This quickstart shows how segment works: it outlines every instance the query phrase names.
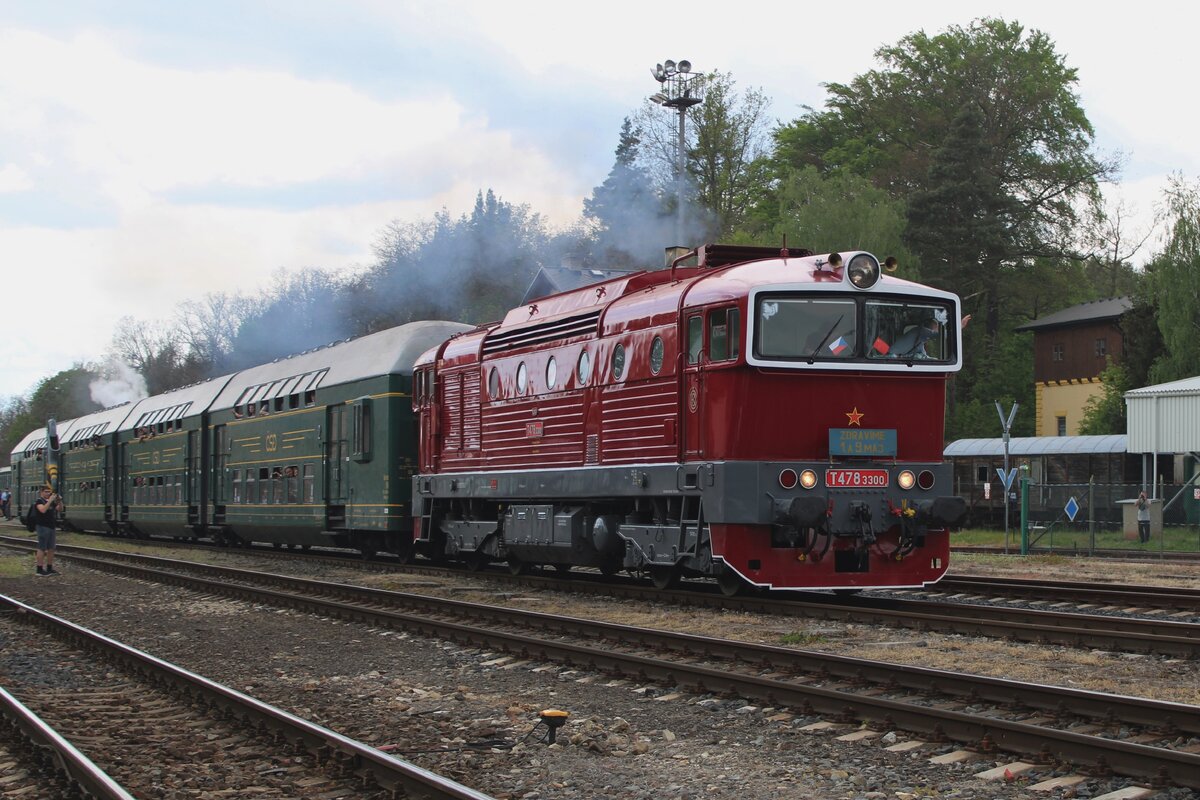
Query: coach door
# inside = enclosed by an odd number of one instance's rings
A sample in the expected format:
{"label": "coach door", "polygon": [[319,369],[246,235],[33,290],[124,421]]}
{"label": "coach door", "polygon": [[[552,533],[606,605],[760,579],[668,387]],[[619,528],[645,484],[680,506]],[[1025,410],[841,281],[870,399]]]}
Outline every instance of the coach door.
{"label": "coach door", "polygon": [[688,316],[685,323],[686,352],[681,354],[684,360],[683,377],[682,417],[684,421],[684,460],[704,458],[703,429],[705,404],[704,399],[703,349],[704,331],[702,314]]}
{"label": "coach door", "polygon": [[201,492],[201,468],[199,430],[188,430],[187,435],[185,481],[185,500],[188,510],[188,525],[201,525],[201,513],[200,498],[203,496]]}
{"label": "coach door", "polygon": [[326,439],[327,483],[327,501],[329,505],[345,505],[345,471],[348,455],[348,448],[346,424],[347,420],[346,405],[330,405],[327,410],[328,435]]}

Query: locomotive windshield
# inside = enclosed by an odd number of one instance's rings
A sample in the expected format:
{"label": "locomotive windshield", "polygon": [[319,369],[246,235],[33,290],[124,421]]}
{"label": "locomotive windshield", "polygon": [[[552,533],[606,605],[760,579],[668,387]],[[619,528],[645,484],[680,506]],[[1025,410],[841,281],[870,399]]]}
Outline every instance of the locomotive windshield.
{"label": "locomotive windshield", "polygon": [[903,361],[954,362],[956,357],[955,308],[948,302],[929,300],[912,301],[901,298],[864,299],[849,297],[774,294],[760,296],[757,305],[754,350],[757,358],[800,361],[805,362],[892,359]]}

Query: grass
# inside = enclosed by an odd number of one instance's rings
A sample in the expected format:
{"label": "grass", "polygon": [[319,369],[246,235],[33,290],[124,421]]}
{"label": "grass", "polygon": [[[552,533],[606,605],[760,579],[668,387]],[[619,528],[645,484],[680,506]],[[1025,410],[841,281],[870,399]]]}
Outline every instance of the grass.
{"label": "grass", "polygon": [[[1162,536],[1155,534],[1147,544],[1140,544],[1136,537],[1128,540],[1122,531],[1109,529],[1097,530],[1093,546],[1091,533],[1085,528],[1073,528],[1055,526],[1050,530],[1030,530],[1030,547],[1070,551],[1104,550],[1108,549],[1137,550],[1152,553],[1160,551],[1179,552],[1200,552],[1200,529],[1193,527],[1172,526],[1165,529]],[[972,529],[952,532],[951,546],[985,546],[1002,547],[1006,543],[1004,530]],[[1019,552],[1021,541],[1020,525],[1013,525],[1009,532],[1009,548]]]}
{"label": "grass", "polygon": [[29,577],[33,575],[33,554],[7,553],[0,556],[0,578]]}

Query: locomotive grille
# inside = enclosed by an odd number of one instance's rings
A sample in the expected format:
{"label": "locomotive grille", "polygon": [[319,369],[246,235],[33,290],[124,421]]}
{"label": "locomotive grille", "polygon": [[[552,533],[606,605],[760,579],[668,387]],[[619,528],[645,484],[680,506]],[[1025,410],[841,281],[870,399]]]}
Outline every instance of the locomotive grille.
{"label": "locomotive grille", "polygon": [[601,311],[598,309],[589,313],[552,321],[534,326],[503,330],[487,338],[483,346],[483,354],[490,354],[504,351],[509,349],[547,343],[577,336],[595,334]]}

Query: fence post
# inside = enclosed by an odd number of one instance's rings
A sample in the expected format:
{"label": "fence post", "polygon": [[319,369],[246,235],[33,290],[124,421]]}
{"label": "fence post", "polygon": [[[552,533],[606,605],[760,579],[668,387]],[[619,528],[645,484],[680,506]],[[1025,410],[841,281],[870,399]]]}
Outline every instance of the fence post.
{"label": "fence post", "polygon": [[1089,513],[1089,555],[1094,555],[1096,531],[1095,510],[1094,496],[1095,488],[1095,479],[1093,474],[1089,479],[1088,505]]}
{"label": "fence post", "polygon": [[1021,555],[1028,555],[1029,549],[1029,530],[1028,507],[1029,484],[1030,480],[1027,475],[1025,467],[1022,467],[1022,472],[1020,480],[1020,515],[1021,537]]}

